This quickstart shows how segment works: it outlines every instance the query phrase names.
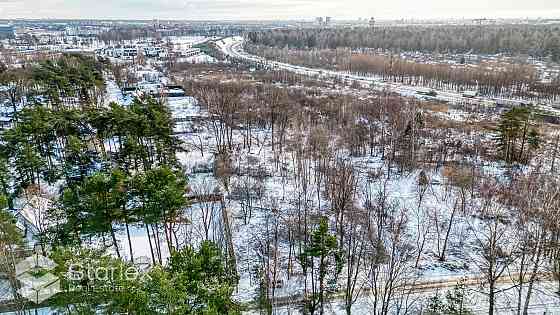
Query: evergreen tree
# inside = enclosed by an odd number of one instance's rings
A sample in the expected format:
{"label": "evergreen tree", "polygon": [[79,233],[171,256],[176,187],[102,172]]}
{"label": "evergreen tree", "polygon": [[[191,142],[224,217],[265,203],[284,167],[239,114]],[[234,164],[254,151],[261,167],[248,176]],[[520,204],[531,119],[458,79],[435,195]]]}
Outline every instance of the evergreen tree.
{"label": "evergreen tree", "polygon": [[[165,166],[163,166],[138,174],[132,178],[131,183],[132,195],[138,199],[140,207],[137,211],[139,216],[145,225],[148,236],[150,235],[149,224],[155,229],[154,237],[158,237],[160,228],[163,228],[167,243],[170,251],[174,250],[173,241],[174,237],[171,225],[179,217],[180,211],[188,204],[185,195],[187,189],[184,175]],[[161,264],[161,250],[158,248],[159,242],[156,241],[156,251],[158,258]],[[152,245],[150,239],[150,245],[153,259],[155,260]]]}
{"label": "evergreen tree", "polygon": [[526,108],[516,107],[503,114],[497,129],[498,135],[496,138],[497,143],[503,159],[508,163],[518,162],[523,163],[527,162],[529,155],[527,148],[530,145],[533,149],[538,147],[539,143],[539,134],[533,125],[531,111]]}
{"label": "evergreen tree", "polygon": [[313,300],[309,302],[307,306],[312,314],[318,305],[320,314],[324,313],[325,280],[330,267],[336,267],[335,274],[339,274],[342,268],[342,257],[341,253],[338,249],[336,236],[329,233],[327,218],[322,218],[317,229],[311,234],[311,240],[300,257],[300,261],[305,273],[309,268],[313,269],[317,267],[318,271],[319,288],[318,292],[313,292]]}
{"label": "evergreen tree", "polygon": [[74,248],[68,247],[62,247],[57,249],[51,254],[51,258],[56,262],[57,266],[54,272],[61,280],[61,287],[62,291],[49,300],[51,306],[55,308],[62,314],[150,314],[145,308],[148,297],[143,289],[145,284],[144,278],[149,279],[131,264],[126,262],[107,253],[103,250],[78,247]]}
{"label": "evergreen tree", "polygon": [[203,242],[198,251],[190,247],[172,253],[168,267],[156,267],[150,274],[152,278],[146,289],[151,297],[148,308],[156,314],[239,314],[238,307],[230,300],[237,278],[234,271],[229,269],[224,256],[212,242]]}
{"label": "evergreen tree", "polygon": [[428,305],[427,305],[425,314],[428,315],[444,315],[445,313],[445,306],[444,301],[443,301],[439,292],[436,292],[436,294],[428,299]]}
{"label": "evergreen tree", "polygon": [[468,297],[464,280],[460,280],[457,284],[453,289],[447,292],[444,300],[438,292],[433,296],[428,299],[428,303],[424,314],[431,315],[469,315],[473,314],[466,305],[468,301]]}
{"label": "evergreen tree", "polygon": [[85,179],[83,183],[71,188],[67,188],[64,192],[62,200],[62,208],[65,210],[64,215],[69,219],[66,224],[80,223],[80,230],[77,231],[71,227],[67,228],[81,234],[99,236],[104,237],[107,232],[111,237],[114,249],[120,258],[120,253],[115,233],[116,229],[114,225],[122,216],[122,209],[125,202],[126,204],[126,190],[123,188],[125,184],[125,176],[123,172],[118,170],[114,170],[109,173],[99,172]]}
{"label": "evergreen tree", "polygon": [[[10,188],[11,184],[10,183],[12,175],[9,169],[8,162],[4,157],[0,156],[0,194],[5,200],[7,209],[13,209],[13,195]],[[0,209],[2,208],[4,207],[0,207]]]}
{"label": "evergreen tree", "polygon": [[[224,256],[214,243],[204,241],[198,250],[191,247],[187,247],[172,253],[167,266],[156,266],[151,270],[144,273],[130,272],[130,269],[137,270],[134,266],[99,250],[80,248],[75,249],[61,248],[55,251],[52,256],[57,265],[55,273],[61,277],[63,292],[52,298],[51,304],[64,314],[114,314],[118,313],[155,315],[160,314],[195,315],[201,314],[216,315],[240,315],[239,307],[230,299],[238,279],[235,272],[229,268]],[[93,270],[110,270],[110,273],[94,273]]]}
{"label": "evergreen tree", "polygon": [[468,295],[466,291],[466,286],[464,280],[460,280],[457,284],[452,290],[446,293],[446,302],[447,302],[446,306],[447,314],[452,315],[469,315],[474,314],[466,306],[468,299]]}
{"label": "evergreen tree", "polygon": [[0,253],[7,257],[8,251],[14,250],[15,247],[23,245],[23,237],[20,230],[16,225],[16,221],[15,217],[5,210],[7,203],[6,197],[0,194]]}

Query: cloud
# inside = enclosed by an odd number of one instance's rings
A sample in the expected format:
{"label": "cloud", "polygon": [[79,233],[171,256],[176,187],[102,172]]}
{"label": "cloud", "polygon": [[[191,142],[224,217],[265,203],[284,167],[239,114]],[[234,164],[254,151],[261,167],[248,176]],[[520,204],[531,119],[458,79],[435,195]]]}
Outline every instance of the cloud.
{"label": "cloud", "polygon": [[549,16],[560,15],[560,1],[554,0],[473,0],[465,1],[431,0],[416,1],[404,0],[378,1],[370,0],[228,0],[207,1],[203,0],[0,0],[0,12],[8,18],[26,17],[31,18],[94,18],[149,19],[153,18],[189,20],[220,19],[272,19],[311,18],[315,16],[332,16],[336,18],[352,18],[373,16],[379,18],[401,18],[470,17],[512,16],[522,17]]}

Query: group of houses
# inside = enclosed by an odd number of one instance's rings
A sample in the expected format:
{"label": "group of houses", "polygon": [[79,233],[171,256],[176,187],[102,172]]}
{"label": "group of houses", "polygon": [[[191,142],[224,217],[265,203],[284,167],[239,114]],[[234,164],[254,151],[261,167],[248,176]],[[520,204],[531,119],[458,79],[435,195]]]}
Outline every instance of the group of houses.
{"label": "group of houses", "polygon": [[198,48],[189,47],[185,49],[177,50],[160,45],[144,44],[130,44],[124,45],[110,46],[96,50],[97,55],[126,60],[131,60],[133,61],[141,55],[147,58],[164,59],[170,56],[182,57],[184,58],[193,57],[202,54],[202,51]]}

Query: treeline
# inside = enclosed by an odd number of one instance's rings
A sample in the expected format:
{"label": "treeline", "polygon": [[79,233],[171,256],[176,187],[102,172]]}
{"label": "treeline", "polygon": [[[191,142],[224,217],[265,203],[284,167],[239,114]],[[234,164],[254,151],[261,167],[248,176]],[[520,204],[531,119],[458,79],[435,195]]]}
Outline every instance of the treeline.
{"label": "treeline", "polygon": [[526,65],[482,62],[476,66],[440,64],[428,64],[407,60],[397,55],[385,55],[370,53],[362,53],[352,52],[349,48],[325,49],[279,49],[254,45],[246,45],[247,51],[270,60],[276,60],[288,63],[320,68],[349,72],[362,75],[375,75],[384,80],[415,86],[419,86],[437,89],[458,91],[469,90],[477,90],[484,95],[496,97],[516,97],[531,100],[547,99],[552,100],[557,100],[560,92],[560,77],[555,78],[549,83],[542,83],[534,67]]}
{"label": "treeline", "polygon": [[105,43],[111,43],[141,39],[161,39],[167,36],[237,36],[247,31],[248,27],[231,25],[209,25],[203,24],[201,25],[174,25],[170,28],[149,25],[143,26],[127,26],[115,27],[99,34],[97,38]]}
{"label": "treeline", "polygon": [[114,28],[103,32],[98,35],[97,38],[107,44],[109,43],[134,40],[144,38],[152,38],[161,39],[161,35],[160,35],[151,27],[135,27],[131,26],[127,27]]}
{"label": "treeline", "polygon": [[[238,149],[252,150],[265,140],[253,131],[265,128],[271,131],[271,144],[278,160],[282,153],[300,146],[301,154],[322,158],[328,158],[327,152],[343,151],[352,156],[368,155],[382,157],[390,171],[401,173],[416,169],[420,163],[426,163],[437,169],[463,155],[477,152],[486,158],[493,159],[497,158],[497,152],[492,150],[492,144],[487,142],[467,143],[450,139],[459,136],[453,132],[462,132],[461,128],[450,128],[440,119],[425,112],[419,103],[391,94],[359,100],[350,96],[317,94],[313,90],[283,89],[266,85],[254,87],[248,84],[238,83],[220,83],[212,81],[189,82],[188,88],[213,117],[210,127],[216,141],[217,151],[221,154],[229,154]],[[240,143],[234,142],[234,134],[240,133]],[[443,125],[446,134],[437,129]],[[276,165],[280,165],[282,161],[275,160]]]}
{"label": "treeline", "polygon": [[278,29],[259,32],[251,32],[246,35],[250,42],[280,48],[286,47],[303,48],[334,49],[340,47],[360,48],[367,47],[397,51],[401,50],[410,51],[464,53],[489,54],[505,53],[514,55],[525,54],[537,57],[550,57],[555,61],[560,61],[560,25],[490,25],[478,26],[474,25],[454,26],[417,26],[364,28],[300,29]]}
{"label": "treeline", "polygon": [[103,74],[107,66],[92,57],[76,54],[65,54],[58,56],[52,56],[33,64],[28,65],[23,68],[5,68],[0,70],[0,93],[4,106],[10,107],[17,122],[18,107],[27,105],[40,104],[53,108],[85,106],[90,107],[97,107],[103,105],[106,93]]}

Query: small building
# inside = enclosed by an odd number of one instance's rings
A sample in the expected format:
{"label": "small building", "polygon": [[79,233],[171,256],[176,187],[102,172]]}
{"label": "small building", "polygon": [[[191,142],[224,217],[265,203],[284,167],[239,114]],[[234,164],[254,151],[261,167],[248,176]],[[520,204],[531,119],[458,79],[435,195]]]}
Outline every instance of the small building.
{"label": "small building", "polygon": [[166,85],[164,90],[165,96],[170,97],[185,97],[186,95],[185,90],[181,87],[183,86],[175,85]]}
{"label": "small building", "polygon": [[53,202],[51,199],[41,196],[34,195],[28,198],[23,197],[14,199],[14,209],[11,211],[16,219],[16,224],[23,234],[25,239],[31,244],[35,243],[37,235],[43,230],[52,224],[47,217],[47,211],[53,207]]}
{"label": "small building", "polygon": [[183,51],[180,52],[180,56],[185,58],[192,57],[196,56],[202,53],[201,49],[197,48],[193,48]]}
{"label": "small building", "polygon": [[149,58],[157,58],[162,56],[165,52],[164,48],[160,47],[149,46],[151,47],[147,47],[143,48],[144,55]]}

